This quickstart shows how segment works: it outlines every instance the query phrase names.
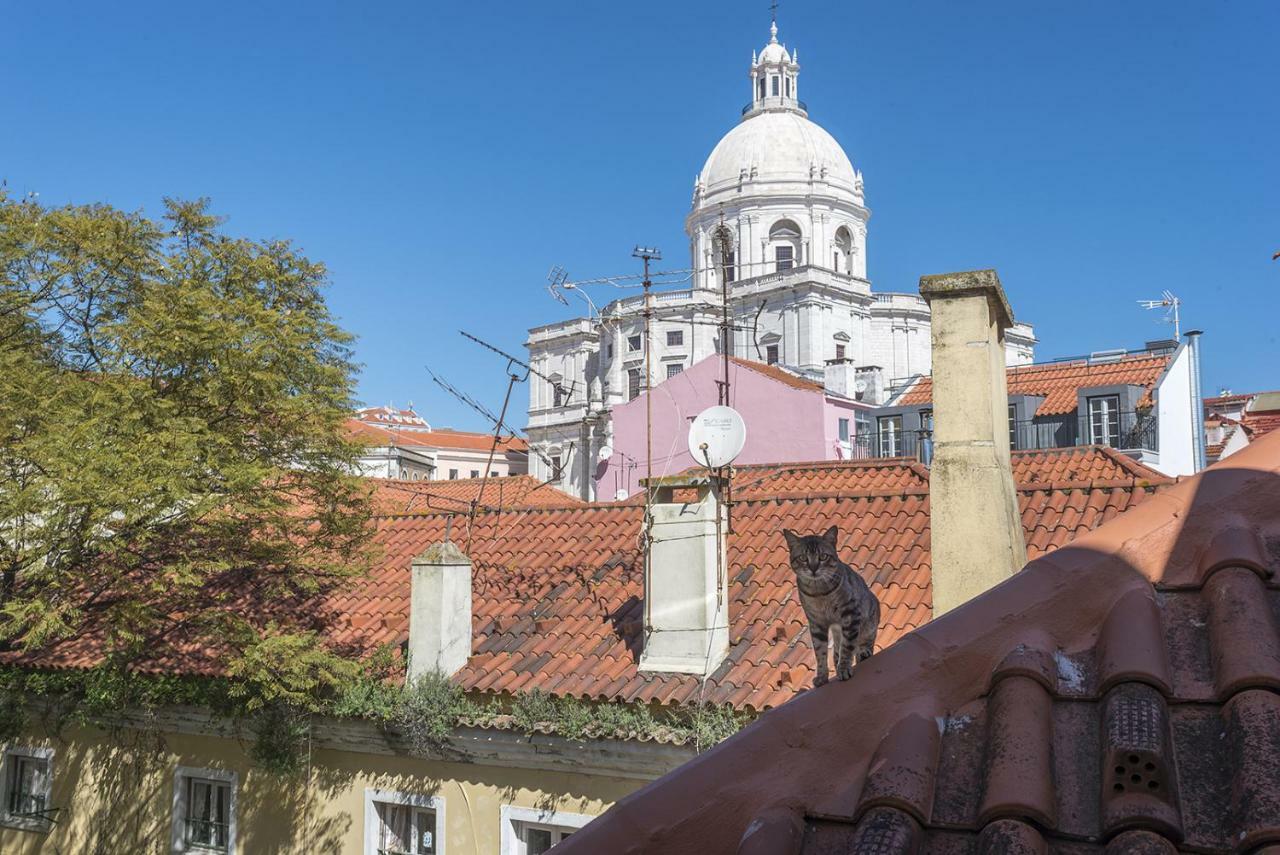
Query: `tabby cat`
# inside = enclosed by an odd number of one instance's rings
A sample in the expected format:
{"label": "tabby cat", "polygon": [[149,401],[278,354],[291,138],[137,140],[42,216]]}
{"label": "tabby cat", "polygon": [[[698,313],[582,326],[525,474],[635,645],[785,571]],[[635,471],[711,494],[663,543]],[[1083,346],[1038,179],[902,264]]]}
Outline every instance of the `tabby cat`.
{"label": "tabby cat", "polygon": [[830,633],[836,653],[837,680],[848,679],[856,662],[871,656],[879,622],[880,608],[878,601],[865,582],[851,567],[840,560],[837,553],[837,527],[833,525],[823,535],[799,535],[789,530],[783,531],[790,553],[791,566],[796,575],[800,601],[808,619],[817,665],[814,687],[823,686],[828,680],[828,639]]}

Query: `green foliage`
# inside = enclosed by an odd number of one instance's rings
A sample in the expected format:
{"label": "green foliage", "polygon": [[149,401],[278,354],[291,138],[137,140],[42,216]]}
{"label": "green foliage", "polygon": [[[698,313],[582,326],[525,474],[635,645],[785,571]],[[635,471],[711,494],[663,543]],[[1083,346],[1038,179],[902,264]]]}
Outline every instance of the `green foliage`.
{"label": "green foliage", "polygon": [[[357,451],[341,430],[352,402],[351,338],[335,324],[323,300],[326,271],[283,240],[255,241],[227,235],[205,202],[168,201],[162,221],[100,205],[46,208],[32,201],[14,202],[0,193],[0,531],[0,648],[35,652],[82,632],[100,639],[107,665],[165,653],[171,640],[187,650],[203,648],[231,670],[237,689],[257,698],[249,708],[280,704],[311,710],[350,673],[345,663],[323,650],[313,626],[315,596],[365,568],[370,514],[366,492],[349,473]],[[110,708],[122,687],[105,679],[84,687],[84,704]]]}
{"label": "green foliage", "polygon": [[549,726],[559,718],[559,705],[554,697],[537,689],[517,694],[511,701],[511,715],[517,727],[527,733],[533,733],[541,726]]}
{"label": "green foliage", "polygon": [[395,713],[395,722],[405,735],[414,750],[424,754],[438,749],[444,745],[461,719],[472,709],[462,690],[447,678],[437,674],[426,674],[405,688]]}
{"label": "green foliage", "polygon": [[305,765],[310,734],[310,717],[308,713],[282,705],[272,705],[261,710],[255,719],[254,730],[255,738],[249,749],[250,757],[264,770],[280,776],[294,775],[302,771]]}
{"label": "green foliage", "polygon": [[24,730],[27,725],[27,712],[23,697],[17,693],[7,689],[0,689],[0,742],[6,742],[17,738]]}

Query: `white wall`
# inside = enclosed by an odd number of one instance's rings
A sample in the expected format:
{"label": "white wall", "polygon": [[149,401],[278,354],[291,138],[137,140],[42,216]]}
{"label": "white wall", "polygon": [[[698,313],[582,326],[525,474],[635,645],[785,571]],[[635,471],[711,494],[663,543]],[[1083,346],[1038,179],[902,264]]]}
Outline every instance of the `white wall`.
{"label": "white wall", "polygon": [[1184,342],[1175,352],[1154,390],[1158,422],[1158,448],[1159,460],[1155,468],[1170,476],[1195,474],[1196,468],[1193,431],[1203,429],[1203,416],[1194,412],[1192,391],[1191,350]]}

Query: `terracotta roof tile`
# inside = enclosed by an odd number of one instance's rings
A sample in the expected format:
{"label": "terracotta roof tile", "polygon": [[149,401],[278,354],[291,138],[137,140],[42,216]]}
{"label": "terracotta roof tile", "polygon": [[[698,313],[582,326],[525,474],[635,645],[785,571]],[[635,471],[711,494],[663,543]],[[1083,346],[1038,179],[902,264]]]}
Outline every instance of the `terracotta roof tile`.
{"label": "terracotta roof tile", "polygon": [[[1077,411],[1078,390],[1105,385],[1137,385],[1147,389],[1138,405],[1145,406],[1151,403],[1150,392],[1171,358],[1167,355],[1152,355],[1142,354],[1105,362],[1083,360],[1013,366],[1007,369],[1008,394],[1013,395],[1036,395],[1045,397],[1035,412],[1036,416],[1063,415]],[[930,377],[922,377],[895,403],[907,405],[927,404],[931,401],[932,382]]]}
{"label": "terracotta roof tile", "polygon": [[[857,666],[851,679],[796,698],[702,757],[623,801],[561,845],[564,853],[744,853],[1061,853],[1271,852],[1280,842],[1280,434],[1262,439],[1210,469],[1161,491],[1114,488],[1088,496],[1130,494],[1138,508],[1036,561],[1008,580]],[[1036,527],[1051,530],[1057,522],[1041,517]]]}
{"label": "terracotta roof tile", "polygon": [[501,476],[501,477],[421,481],[368,478],[374,490],[375,507],[384,515],[391,515],[432,511],[452,512],[467,511],[474,500],[488,508],[506,508],[532,505],[545,506],[582,505],[581,501],[528,475]]}
{"label": "terracotta roof tile", "polygon": [[[347,430],[351,437],[364,442],[370,446],[391,446],[489,451],[493,444],[494,435],[441,429],[427,430],[406,428],[398,430],[392,427],[370,424],[354,417],[346,422]],[[524,438],[514,437],[499,437],[497,452],[528,452],[528,443]]]}
{"label": "terracotta roof tile", "polygon": [[730,361],[738,367],[747,369],[794,388],[811,391],[824,391],[823,384],[798,376],[777,365],[770,365],[765,363],[730,357]]}
{"label": "terracotta roof tile", "polygon": [[[484,505],[468,533],[467,512],[479,481],[376,482],[383,513],[377,521],[378,567],[343,592],[328,599],[317,614],[330,616],[330,635],[336,643],[364,648],[406,639],[411,559],[450,531],[455,541],[472,541],[474,653],[455,679],[469,691],[491,692],[531,686],[558,694],[664,703],[703,696],[707,701],[763,710],[783,703],[812,684],[812,653],[780,529],[786,527],[818,532],[835,523],[840,529],[840,554],[870,583],[883,608],[878,648],[886,648],[931,619],[928,470],[912,460],[886,460],[743,467],[736,477],[733,531],[728,546],[731,651],[728,664],[703,687],[695,676],[667,675],[660,681],[638,673],[642,631],[642,563],[638,542],[644,507],[630,503],[585,505],[524,477],[489,480]],[[1107,449],[1084,447],[1013,455],[1029,556],[1043,555],[1137,503],[1170,480]],[[49,654],[68,664],[90,661],[90,648],[68,642]],[[778,629],[789,639],[786,651],[779,651]],[[516,489],[491,492],[499,481]],[[778,683],[784,663],[791,677]]]}

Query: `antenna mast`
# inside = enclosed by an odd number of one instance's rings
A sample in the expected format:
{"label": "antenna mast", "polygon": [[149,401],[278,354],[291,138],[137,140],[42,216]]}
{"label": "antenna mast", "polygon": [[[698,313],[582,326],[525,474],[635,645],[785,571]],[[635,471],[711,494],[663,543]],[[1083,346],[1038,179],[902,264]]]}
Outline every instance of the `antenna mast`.
{"label": "antenna mast", "polygon": [[1167,309],[1164,321],[1172,323],[1175,328],[1175,339],[1180,341],[1180,310],[1181,300],[1170,291],[1164,289],[1161,300],[1138,300],[1139,305],[1146,309],[1154,309],[1163,308]]}

